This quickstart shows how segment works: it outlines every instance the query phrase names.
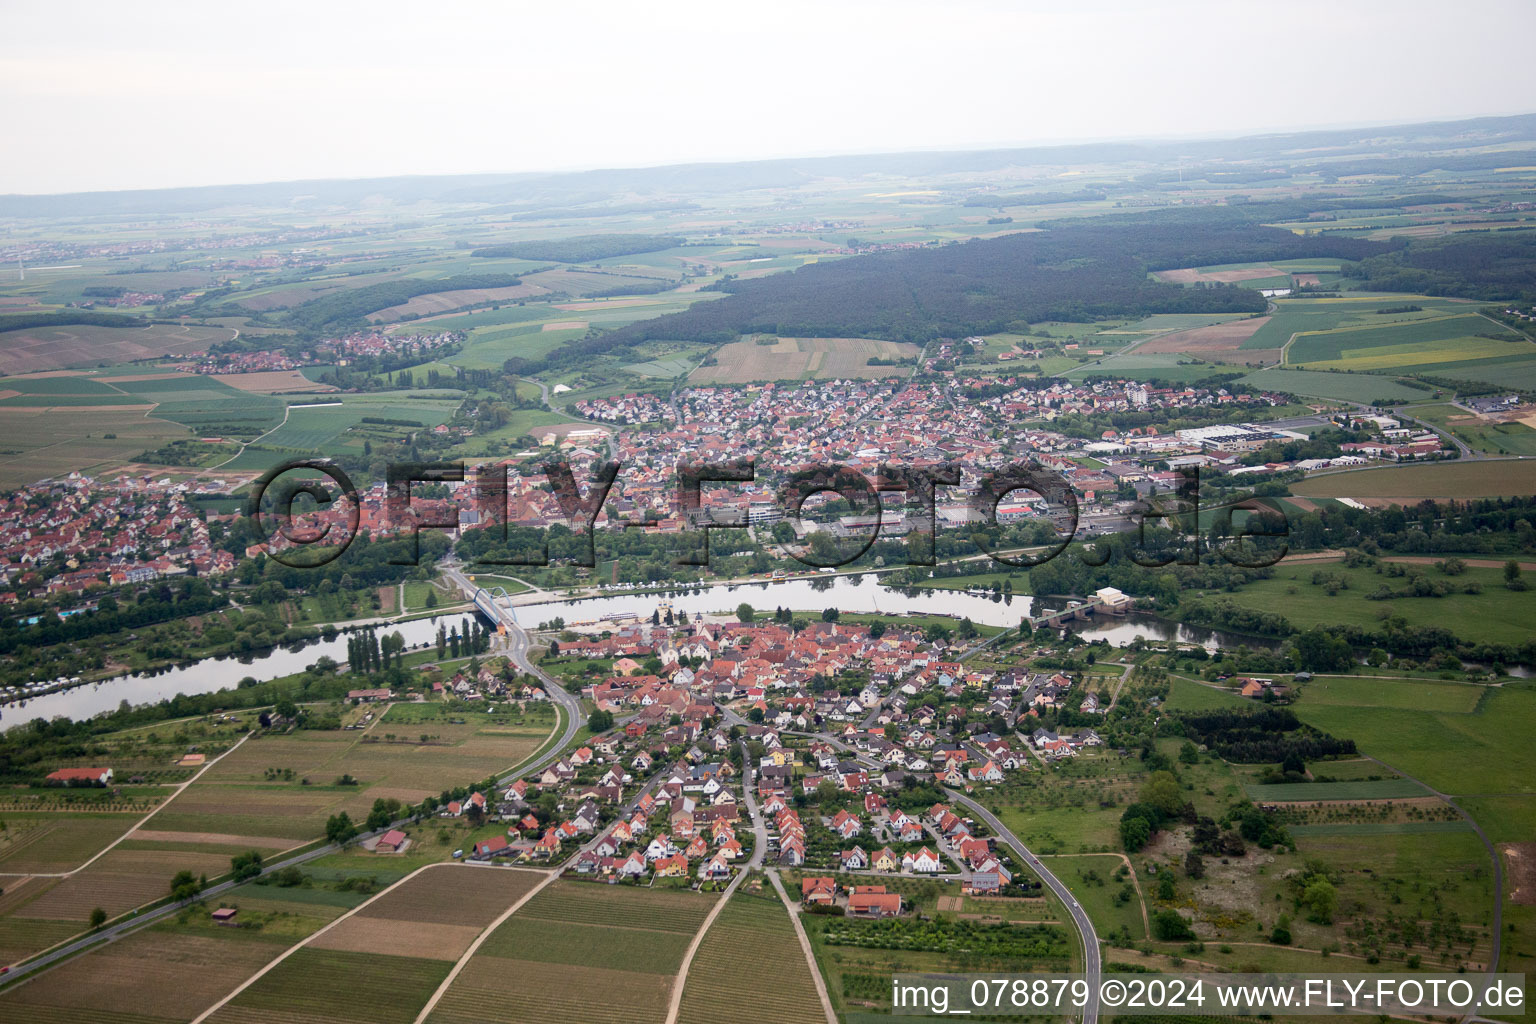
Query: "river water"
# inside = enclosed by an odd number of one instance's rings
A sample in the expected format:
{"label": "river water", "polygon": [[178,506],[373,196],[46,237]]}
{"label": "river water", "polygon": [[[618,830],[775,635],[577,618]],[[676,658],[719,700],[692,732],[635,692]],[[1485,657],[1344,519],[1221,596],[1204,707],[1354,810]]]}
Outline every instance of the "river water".
{"label": "river water", "polygon": [[[781,606],[805,613],[835,606],[842,611],[888,615],[931,614],[968,617],[977,624],[1013,628],[1034,609],[1035,599],[1024,595],[1005,597],[957,591],[897,588],[881,585],[875,573],[703,587],[670,593],[637,593],[516,606],[517,621],[529,629],[558,618],[570,625],[624,615],[649,616],[664,596],[675,609],[690,613],[730,613],[746,601],[761,613]],[[131,704],[149,703],[182,694],[203,693],[236,686],[245,676],[264,681],[301,671],[326,654],[339,663],[346,661],[346,635],[238,658],[210,659],[154,675],[126,675],[49,694],[3,708],[0,729],[60,714],[77,719],[116,709],[124,699]],[[1122,647],[1139,636],[1156,641],[1176,640],[1205,647],[1275,649],[1275,640],[1191,627],[1146,615],[1109,616],[1101,614],[1071,623],[1075,632]],[[378,627],[381,633],[399,631],[411,648],[433,644],[440,622],[459,623],[464,613]]]}

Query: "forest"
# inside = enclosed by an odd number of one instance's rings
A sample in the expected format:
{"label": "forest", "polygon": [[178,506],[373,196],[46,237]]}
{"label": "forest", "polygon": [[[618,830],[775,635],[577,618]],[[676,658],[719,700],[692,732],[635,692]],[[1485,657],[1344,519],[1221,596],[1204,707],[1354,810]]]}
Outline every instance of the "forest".
{"label": "forest", "polygon": [[753,332],[793,337],[862,337],[922,343],[938,338],[994,333],[1024,322],[1052,320],[1079,321],[1160,313],[1262,313],[1266,302],[1255,290],[1231,286],[1185,288],[1151,280],[1149,271],[1196,265],[1326,256],[1359,259],[1388,251],[1387,244],[1328,236],[1304,236],[1261,225],[1266,218],[1292,211],[1255,206],[1160,211],[1047,223],[1049,230],[820,263],[789,273],[751,280],[730,279],[714,286],[729,293],[727,298],[573,342],[539,361],[515,368],[527,372],[576,361],[655,338],[719,344]]}
{"label": "forest", "polygon": [[1187,734],[1227,760],[1242,763],[1282,762],[1292,755],[1308,760],[1330,757],[1355,755],[1357,749],[1353,740],[1339,739],[1302,724],[1289,709],[1262,707],[1255,709],[1227,709],[1182,713],[1179,717]]}
{"label": "forest", "polygon": [[1536,302],[1536,230],[1503,230],[1495,232],[1468,231],[1437,239],[1411,242],[1402,249],[1374,256],[1343,268],[1344,276],[1357,279],[1363,289],[1443,295],[1487,301]]}

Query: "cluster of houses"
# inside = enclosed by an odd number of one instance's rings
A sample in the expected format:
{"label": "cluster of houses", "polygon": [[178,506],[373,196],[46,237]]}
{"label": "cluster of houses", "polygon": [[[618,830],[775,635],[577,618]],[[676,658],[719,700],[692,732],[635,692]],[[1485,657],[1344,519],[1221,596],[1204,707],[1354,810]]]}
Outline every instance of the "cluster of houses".
{"label": "cluster of houses", "polygon": [[211,543],[205,518],[190,506],[188,497],[213,485],[150,479],[126,474],[105,483],[76,472],[65,478],[32,485],[7,493],[0,503],[0,606],[28,597],[80,595],[105,585],[147,583],[161,578],[225,573],[236,567],[233,555]]}

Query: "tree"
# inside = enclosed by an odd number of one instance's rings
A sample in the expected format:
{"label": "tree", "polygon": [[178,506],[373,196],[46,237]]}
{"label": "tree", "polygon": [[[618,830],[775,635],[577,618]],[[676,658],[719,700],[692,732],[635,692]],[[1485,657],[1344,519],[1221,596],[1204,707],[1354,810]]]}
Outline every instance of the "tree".
{"label": "tree", "polygon": [[1179,759],[1181,763],[1192,765],[1197,764],[1199,760],[1199,753],[1197,748],[1193,742],[1186,740],[1181,747],[1179,755]]}
{"label": "tree", "polygon": [[202,888],[198,880],[190,870],[181,870],[172,878],[169,888],[172,899],[181,902],[195,898]]}
{"label": "tree", "polygon": [[1183,941],[1195,938],[1195,934],[1184,917],[1172,908],[1166,908],[1156,912],[1152,917],[1151,923],[1154,937],[1161,941]]}
{"label": "tree", "polygon": [[1510,559],[1504,564],[1503,573],[1506,588],[1513,590],[1526,590],[1526,585],[1522,578],[1522,568],[1517,559]]}
{"label": "tree", "polygon": [[276,703],[274,710],[275,714],[280,717],[291,720],[297,718],[298,714],[298,709],[295,703],[290,700],[285,699]]}
{"label": "tree", "polygon": [[1184,803],[1182,791],[1177,779],[1170,771],[1156,771],[1151,774],[1141,790],[1141,802],[1149,804],[1167,816],[1176,816],[1181,810]]}
{"label": "tree", "polygon": [[1144,848],[1151,836],[1151,826],[1145,818],[1135,817],[1122,820],[1120,824],[1120,832],[1122,843],[1127,852],[1137,852]]}
{"label": "tree", "polygon": [[96,907],[91,911],[89,921],[90,927],[93,931],[98,930],[107,921],[107,915],[104,909],[100,907]]}
{"label": "tree", "polygon": [[326,824],[325,834],[329,843],[344,844],[357,834],[357,829],[346,812],[344,811],[330,817]]}
{"label": "tree", "polygon": [[1268,938],[1271,943],[1279,945],[1290,945],[1292,941],[1292,935],[1290,931],[1290,920],[1286,915],[1281,915]]}
{"label": "tree", "polygon": [[1186,854],[1184,860],[1184,869],[1186,876],[1192,879],[1199,879],[1204,877],[1205,872],[1204,861],[1197,849],[1190,849]]}
{"label": "tree", "polygon": [[1326,925],[1331,924],[1337,910],[1338,900],[1337,891],[1333,884],[1324,876],[1319,875],[1313,877],[1304,887],[1301,899],[1302,904],[1309,910],[1309,919],[1315,923]]}
{"label": "tree", "polygon": [[231,858],[231,869],[235,881],[244,881],[257,876],[261,873],[262,858],[259,852],[253,850]]}
{"label": "tree", "polygon": [[599,709],[593,711],[589,717],[587,725],[590,733],[595,734],[605,732],[613,727],[614,719],[611,712]]}
{"label": "tree", "polygon": [[746,602],[742,602],[737,609],[737,617],[743,623],[750,623],[754,621],[755,613],[751,605]]}

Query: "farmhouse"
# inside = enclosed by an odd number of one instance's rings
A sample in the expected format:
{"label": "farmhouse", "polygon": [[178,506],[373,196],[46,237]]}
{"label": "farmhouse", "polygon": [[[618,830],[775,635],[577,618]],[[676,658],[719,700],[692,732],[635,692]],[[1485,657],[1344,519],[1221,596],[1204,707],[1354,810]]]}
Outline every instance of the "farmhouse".
{"label": "farmhouse", "polygon": [[848,897],[847,913],[854,916],[885,917],[900,915],[902,908],[902,897],[895,893],[887,893],[883,886],[858,886]]}
{"label": "farmhouse", "polygon": [[392,691],[387,688],[374,688],[370,689],[358,689],[348,691],[347,699],[352,701],[369,702],[389,699],[392,695]]}
{"label": "farmhouse", "polygon": [[50,773],[46,778],[48,783],[56,785],[88,785],[99,784],[104,786],[110,783],[113,777],[113,768],[63,768]]}
{"label": "farmhouse", "polygon": [[397,829],[392,829],[379,838],[375,846],[375,851],[379,853],[396,853],[402,851],[409,842],[405,833]]}

